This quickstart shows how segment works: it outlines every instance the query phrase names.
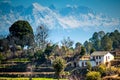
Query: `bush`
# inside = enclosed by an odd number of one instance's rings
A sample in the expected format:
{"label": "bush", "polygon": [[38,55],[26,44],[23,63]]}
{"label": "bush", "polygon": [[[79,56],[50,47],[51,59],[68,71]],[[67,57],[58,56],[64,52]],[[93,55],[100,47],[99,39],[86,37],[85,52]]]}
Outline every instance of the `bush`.
{"label": "bush", "polygon": [[101,80],[101,74],[100,73],[95,71],[90,71],[92,72],[88,72],[86,75],[86,80]]}
{"label": "bush", "polygon": [[100,72],[101,76],[105,76],[106,70],[106,66],[103,64],[102,64],[98,66],[98,71]]}
{"label": "bush", "polygon": [[55,73],[58,79],[59,79],[60,75],[64,70],[64,69],[66,66],[66,61],[60,57],[58,57],[53,61],[52,65],[55,71]]}

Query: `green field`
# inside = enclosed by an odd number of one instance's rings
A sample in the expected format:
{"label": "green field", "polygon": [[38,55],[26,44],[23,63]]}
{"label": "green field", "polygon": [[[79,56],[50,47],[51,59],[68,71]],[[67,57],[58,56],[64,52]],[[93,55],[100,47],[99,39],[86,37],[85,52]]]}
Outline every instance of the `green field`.
{"label": "green field", "polygon": [[[10,78],[4,77],[0,77],[0,80],[29,80],[29,78]],[[32,80],[56,80],[58,79],[48,78],[32,78]],[[67,79],[59,79],[62,80],[69,80]]]}

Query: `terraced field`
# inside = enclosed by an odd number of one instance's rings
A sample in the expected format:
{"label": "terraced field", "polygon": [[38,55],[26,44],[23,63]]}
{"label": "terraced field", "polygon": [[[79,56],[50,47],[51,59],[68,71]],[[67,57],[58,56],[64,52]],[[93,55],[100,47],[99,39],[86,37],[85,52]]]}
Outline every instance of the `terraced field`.
{"label": "terraced field", "polygon": [[[29,78],[12,78],[0,77],[0,80],[29,80]],[[48,78],[32,78],[32,80],[56,80],[58,79]],[[67,79],[59,79],[62,80],[69,80]]]}

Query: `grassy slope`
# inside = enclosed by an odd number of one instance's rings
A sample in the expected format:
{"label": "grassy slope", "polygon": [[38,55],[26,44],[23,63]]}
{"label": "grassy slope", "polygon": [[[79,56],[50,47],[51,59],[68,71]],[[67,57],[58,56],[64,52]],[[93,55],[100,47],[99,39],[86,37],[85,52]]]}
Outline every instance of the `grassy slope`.
{"label": "grassy slope", "polygon": [[[29,80],[29,78],[10,78],[4,77],[0,77],[0,80]],[[32,80],[56,80],[58,79],[48,78],[32,78]],[[67,79],[59,79],[62,80],[69,80]]]}

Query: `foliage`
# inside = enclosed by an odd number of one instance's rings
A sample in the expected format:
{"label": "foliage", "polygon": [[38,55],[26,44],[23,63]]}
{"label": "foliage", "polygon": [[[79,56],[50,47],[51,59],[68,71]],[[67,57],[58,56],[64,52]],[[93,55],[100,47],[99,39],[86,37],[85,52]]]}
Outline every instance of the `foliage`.
{"label": "foliage", "polygon": [[[0,77],[0,79],[5,80],[30,80],[30,79],[26,77],[25,79],[25,77],[17,78],[4,77]],[[32,80],[56,80],[58,79],[48,78],[32,78]],[[62,80],[68,80],[66,79],[59,79]]]}
{"label": "foliage", "polygon": [[118,49],[120,48],[120,32],[117,30],[116,30],[113,32],[104,34],[106,33],[103,31],[95,32],[91,38],[90,37],[89,41],[86,42],[85,40],[84,45],[85,46],[87,51],[89,51],[89,49],[92,43],[92,47],[96,50],[98,51],[103,50],[109,50],[109,51],[113,49],[113,50]]}
{"label": "foliage", "polygon": [[66,68],[66,64],[65,60],[60,57],[57,57],[53,62],[53,64],[52,65],[55,71],[55,73],[58,79],[59,79],[60,75],[64,70],[65,66]]}
{"label": "foliage", "polygon": [[93,47],[90,51],[90,54],[94,52],[95,50]]}
{"label": "foliage", "polygon": [[48,44],[47,45],[47,46],[44,52],[47,56],[51,56],[50,55],[54,47],[54,45],[52,46]]}
{"label": "foliage", "polygon": [[114,30],[116,31],[110,33],[109,36],[113,42],[113,46],[112,44],[113,49],[119,49],[120,47],[120,32],[118,30]]}
{"label": "foliage", "polygon": [[91,71],[87,73],[86,76],[86,80],[101,80],[101,76],[99,72]]}
{"label": "foliage", "polygon": [[79,54],[81,51],[81,46],[82,44],[78,42],[75,44],[75,53]]}
{"label": "foliage", "polygon": [[85,47],[84,48],[82,45],[80,54],[81,56],[85,55],[86,51]]}
{"label": "foliage", "polygon": [[29,59],[27,58],[15,58],[13,59],[12,59],[6,62],[29,62]]}
{"label": "foliage", "polygon": [[41,25],[40,27],[39,25],[36,31],[37,32],[35,36],[35,39],[38,47],[43,50],[44,49],[45,49],[47,43],[48,43],[47,39],[49,35],[49,32],[48,34],[49,30],[45,25]]}
{"label": "foliage", "polygon": [[106,75],[109,76],[117,74],[120,74],[120,72],[119,68],[113,67],[113,66],[109,68],[108,68],[106,72]]}
{"label": "foliage", "polygon": [[38,63],[42,63],[46,61],[45,56],[42,50],[39,50],[35,52],[34,56],[35,58],[38,62]]}
{"label": "foliage", "polygon": [[97,50],[101,50],[101,40],[104,35],[105,35],[104,31],[98,31],[100,32],[95,32],[92,37],[91,39],[90,37],[90,41],[95,49]]}
{"label": "foliage", "polygon": [[21,20],[19,20],[17,21],[11,25],[10,29],[9,27],[10,35],[8,37],[9,41],[13,40],[12,41],[13,43],[19,45],[23,48],[25,46],[31,46],[34,41],[34,37],[33,30],[29,23],[27,21]]}
{"label": "foliage", "polygon": [[74,42],[69,38],[71,37],[66,37],[68,38],[64,39],[61,41],[62,45],[68,48],[71,48]]}
{"label": "foliage", "polygon": [[90,52],[92,48],[92,43],[87,41],[85,41],[84,44],[85,47],[87,52],[90,53]]}
{"label": "foliage", "polygon": [[108,37],[110,36],[105,35],[102,39],[101,42],[103,50],[110,51],[112,50],[112,40]]}
{"label": "foliage", "polygon": [[8,50],[9,50],[8,40],[4,38],[5,39],[0,39],[0,52],[4,52]]}
{"label": "foliage", "polygon": [[87,70],[90,71],[91,71],[92,67],[91,63],[89,62],[91,61],[87,61],[87,65],[85,66],[87,66]]}
{"label": "foliage", "polygon": [[98,66],[98,70],[96,70],[100,72],[102,76],[104,76],[106,72],[106,68],[105,64],[101,64]]}
{"label": "foliage", "polygon": [[1,62],[1,61],[5,59],[5,57],[1,52],[0,55],[0,64]]}

